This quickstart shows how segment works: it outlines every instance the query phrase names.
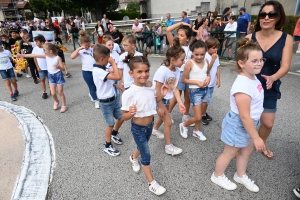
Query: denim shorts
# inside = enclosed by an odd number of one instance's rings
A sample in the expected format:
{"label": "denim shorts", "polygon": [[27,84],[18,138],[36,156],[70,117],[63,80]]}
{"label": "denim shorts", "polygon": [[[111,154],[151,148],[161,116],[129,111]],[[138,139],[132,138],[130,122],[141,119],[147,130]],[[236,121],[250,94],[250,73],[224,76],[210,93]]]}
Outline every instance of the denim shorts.
{"label": "denim shorts", "polygon": [[[164,99],[163,97],[162,102],[164,106],[168,106],[170,103],[170,99]],[[159,108],[159,106],[157,103],[157,108]],[[175,97],[174,96],[174,98],[175,98]]]}
{"label": "denim shorts", "polygon": [[[245,129],[240,118],[240,116],[232,111],[229,111],[224,118],[222,124],[222,129],[221,140],[227,145],[239,148],[244,148],[248,146],[249,146],[251,138],[250,136]],[[253,120],[255,126],[256,128],[259,124],[259,119],[257,120]]]}
{"label": "denim shorts", "polygon": [[204,102],[206,102],[209,106],[211,103],[211,101],[214,90],[214,87],[207,87],[207,93],[204,98],[203,101]]}
{"label": "denim shorts", "polygon": [[4,70],[0,70],[0,73],[2,77],[4,80],[13,79],[15,78],[15,73],[13,68],[9,68],[11,69]]}
{"label": "denim shorts", "polygon": [[149,125],[145,126],[143,126],[136,124],[131,120],[131,131],[135,142],[137,146],[137,148],[140,152],[141,158],[141,164],[144,166],[149,166],[151,157],[150,151],[148,143],[150,138],[152,134],[153,125],[154,121],[152,121]]}
{"label": "denim shorts", "polygon": [[101,110],[104,119],[105,119],[107,126],[114,126],[115,122],[114,119],[118,119],[117,120],[122,118],[122,112],[120,104],[118,98],[113,98],[115,99],[111,101],[106,103],[99,102],[99,106]]}
{"label": "denim shorts", "polygon": [[48,71],[46,70],[42,70],[38,72],[39,74],[39,76],[41,79],[48,78]]}
{"label": "denim shorts", "polygon": [[49,84],[54,85],[52,84],[57,85],[61,85],[65,84],[65,81],[63,73],[60,71],[54,74],[52,74],[48,73]]}
{"label": "denim shorts", "polygon": [[185,90],[189,88],[188,84],[186,84],[182,83],[182,78],[183,70],[182,72],[181,70],[180,75],[178,82],[178,90],[184,91]]}
{"label": "denim shorts", "polygon": [[264,109],[263,112],[268,113],[276,113],[277,109],[277,99],[264,99],[263,104]]}
{"label": "denim shorts", "polygon": [[190,101],[193,107],[194,106],[201,105],[206,96],[208,91],[207,87],[203,88],[190,88],[189,91]]}

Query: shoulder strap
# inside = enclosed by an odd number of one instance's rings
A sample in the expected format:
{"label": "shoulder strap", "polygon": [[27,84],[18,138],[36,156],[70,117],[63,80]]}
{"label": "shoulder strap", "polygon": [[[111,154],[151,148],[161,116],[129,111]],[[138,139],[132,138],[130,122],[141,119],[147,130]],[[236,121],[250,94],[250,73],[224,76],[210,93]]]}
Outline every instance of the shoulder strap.
{"label": "shoulder strap", "polygon": [[253,42],[257,42],[256,37],[256,32],[253,32],[251,38],[251,39]]}

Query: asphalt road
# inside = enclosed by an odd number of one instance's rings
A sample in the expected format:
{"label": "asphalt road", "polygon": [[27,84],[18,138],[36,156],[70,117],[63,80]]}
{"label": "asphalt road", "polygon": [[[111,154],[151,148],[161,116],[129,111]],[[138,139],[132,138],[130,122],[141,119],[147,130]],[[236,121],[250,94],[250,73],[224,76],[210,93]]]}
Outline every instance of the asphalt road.
{"label": "asphalt road", "polygon": [[[168,190],[161,198],[156,196],[148,190],[147,182],[142,172],[137,174],[132,171],[129,156],[136,148],[129,128],[131,122],[125,122],[121,128],[121,136],[124,141],[124,145],[115,145],[121,152],[120,156],[112,157],[103,152],[105,122],[101,115],[100,110],[96,109],[88,96],[88,89],[82,78],[80,60],[69,60],[70,54],[66,54],[66,62],[72,77],[67,79],[64,90],[67,99],[68,111],[62,114],[52,109],[53,101],[51,97],[46,100],[41,98],[42,94],[40,84],[34,84],[32,80],[24,77],[18,79],[20,95],[18,99],[14,104],[25,106],[40,116],[53,135],[56,153],[56,167],[54,171],[54,178],[49,190],[49,199],[159,199],[292,199],[296,199],[291,189],[300,186],[300,146],[299,123],[300,119],[299,100],[300,76],[288,74],[282,80],[282,98],[278,103],[278,109],[274,129],[267,143],[268,147],[274,152],[274,160],[268,160],[260,153],[254,152],[249,163],[247,173],[257,184],[261,188],[258,193],[249,192],[242,184],[234,191],[227,191],[217,186],[210,181],[210,177],[214,169],[216,159],[222,151],[224,146],[220,139],[222,119],[229,110],[229,94],[230,88],[237,74],[232,73],[229,66],[221,66],[221,88],[215,90],[212,105],[208,108],[208,112],[213,118],[213,122],[206,126],[202,125],[201,129],[207,137],[207,141],[203,142],[191,136],[192,128],[189,128],[189,136],[187,140],[180,137],[178,126],[181,119],[181,115],[176,107],[172,114],[175,123],[172,127],[172,140],[175,145],[183,149],[183,153],[177,156],[167,155],[164,151],[164,141],[152,136],[150,141],[151,157],[151,166],[155,179]],[[152,76],[162,61],[162,58],[150,58]],[[0,101],[10,101],[2,81],[0,85]],[[235,172],[235,162],[233,160],[226,171],[227,177],[232,180]],[[291,71],[294,72],[299,69],[300,55],[294,55]]]}

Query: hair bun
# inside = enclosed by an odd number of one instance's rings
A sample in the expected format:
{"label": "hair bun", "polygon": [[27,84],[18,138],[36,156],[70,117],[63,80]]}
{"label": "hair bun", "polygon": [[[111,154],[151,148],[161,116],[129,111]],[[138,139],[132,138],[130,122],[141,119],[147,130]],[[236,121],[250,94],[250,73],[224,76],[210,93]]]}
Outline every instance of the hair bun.
{"label": "hair bun", "polygon": [[128,53],[128,54],[123,61],[123,62],[128,64],[130,61],[134,56],[134,54],[132,53]]}

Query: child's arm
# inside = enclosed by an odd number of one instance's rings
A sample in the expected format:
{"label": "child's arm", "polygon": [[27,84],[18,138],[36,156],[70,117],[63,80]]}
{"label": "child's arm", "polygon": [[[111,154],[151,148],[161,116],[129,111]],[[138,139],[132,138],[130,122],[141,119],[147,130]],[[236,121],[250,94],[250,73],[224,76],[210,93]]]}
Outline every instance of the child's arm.
{"label": "child's arm", "polygon": [[122,119],[125,120],[129,120],[130,119],[136,114],[137,110],[136,106],[134,105],[129,107],[129,111],[123,111]]}
{"label": "child's arm", "polygon": [[189,80],[189,78],[188,77],[193,65],[191,61],[188,61],[185,65],[185,66],[182,76],[182,82],[186,84],[198,85],[200,88],[205,87],[204,82],[199,81],[195,80]]}
{"label": "child's arm", "polygon": [[219,88],[221,84],[220,79],[220,68],[218,65],[217,72],[217,80],[216,84],[218,88]]}
{"label": "child's arm", "polygon": [[65,71],[65,68],[60,57],[58,59],[58,65],[54,66],[56,68],[62,70],[60,71]]}
{"label": "child's arm", "polygon": [[203,41],[204,41],[203,34],[203,27],[202,26],[198,29],[199,35],[199,39]]}
{"label": "child's arm", "polygon": [[41,70],[38,64],[37,59],[38,58],[34,58],[34,62],[36,66],[38,71],[42,71]]}
{"label": "child's arm", "polygon": [[114,73],[110,73],[107,77],[108,79],[113,80],[120,80],[120,76],[119,71],[115,62],[113,58],[111,56],[109,59],[109,63],[113,65],[112,66]]}
{"label": "child's arm", "polygon": [[17,57],[34,58],[46,58],[46,55],[38,54],[17,54]]}
{"label": "child's arm", "polygon": [[239,114],[240,117],[244,127],[247,132],[251,137],[253,140],[255,147],[257,151],[263,151],[265,150],[265,146],[264,142],[260,137],[255,127],[252,119],[250,115],[250,109],[251,101],[251,97],[248,95],[247,94],[238,92],[234,94],[235,100],[238,108]]}
{"label": "child's arm", "polygon": [[210,56],[212,57],[211,61],[208,66],[208,71],[210,71],[214,63],[218,56],[218,54],[216,53],[214,53]]}
{"label": "child's arm", "polygon": [[186,109],[183,103],[182,102],[180,93],[177,87],[174,92],[174,95],[178,103],[180,113],[184,114],[186,111]]}
{"label": "child's arm", "polygon": [[179,22],[181,23],[177,23],[171,26],[166,29],[166,33],[168,41],[171,46],[173,45],[173,41],[174,37],[172,34],[172,31],[178,28],[182,25],[191,27],[191,25],[184,22]]}
{"label": "child's arm", "polygon": [[74,59],[79,55],[79,51],[83,49],[84,49],[84,47],[80,47],[78,48],[73,52],[72,53],[70,57],[72,58],[70,59]]}
{"label": "child's arm", "polygon": [[161,94],[161,89],[163,85],[164,84],[158,81],[156,81],[156,88],[155,86],[156,94],[156,101],[158,105],[159,109],[158,107],[158,115],[162,117],[163,116],[166,114],[168,114],[163,111],[165,111],[164,106],[162,102],[163,97],[164,97],[162,93]]}

